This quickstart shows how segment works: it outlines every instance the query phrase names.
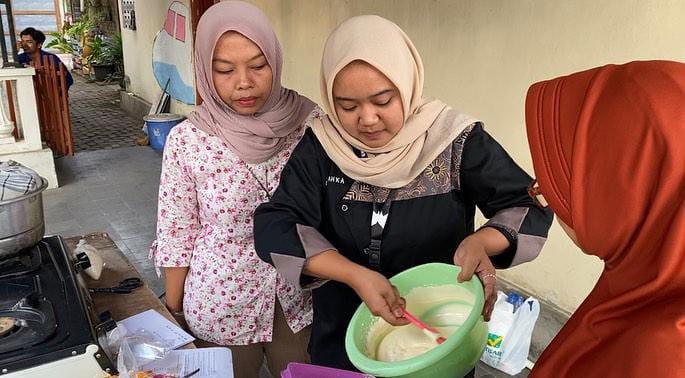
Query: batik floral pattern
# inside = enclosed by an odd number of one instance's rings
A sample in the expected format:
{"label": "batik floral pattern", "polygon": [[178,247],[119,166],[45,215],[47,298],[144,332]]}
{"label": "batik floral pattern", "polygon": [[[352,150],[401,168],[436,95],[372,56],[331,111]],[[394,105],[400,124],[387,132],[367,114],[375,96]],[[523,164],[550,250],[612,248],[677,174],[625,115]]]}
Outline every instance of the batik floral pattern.
{"label": "batik floral pattern", "polygon": [[[262,261],[255,252],[253,234],[253,213],[257,206],[269,199],[259,182],[272,194],[278,185],[281,171],[304,131],[302,127],[288,136],[281,152],[266,162],[249,166],[240,159],[218,138],[207,134],[185,121],[172,129],[166,143],[160,182],[157,239],[150,251],[157,267],[190,267],[185,283],[184,308],[185,316],[191,330],[199,338],[222,345],[241,345],[271,341],[276,296],[284,309],[288,324],[295,333],[312,323],[311,295],[286,282],[272,266]],[[321,117],[320,110],[316,109],[309,117]]]}

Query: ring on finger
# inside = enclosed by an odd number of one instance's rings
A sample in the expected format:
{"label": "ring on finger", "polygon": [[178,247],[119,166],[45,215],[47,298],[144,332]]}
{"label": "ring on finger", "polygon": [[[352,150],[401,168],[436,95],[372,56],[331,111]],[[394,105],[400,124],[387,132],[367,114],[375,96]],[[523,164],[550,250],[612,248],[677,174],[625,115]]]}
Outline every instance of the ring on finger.
{"label": "ring on finger", "polygon": [[489,273],[480,277],[482,281],[485,281],[485,279],[490,278],[490,277],[496,280],[497,278],[495,274],[493,273]]}

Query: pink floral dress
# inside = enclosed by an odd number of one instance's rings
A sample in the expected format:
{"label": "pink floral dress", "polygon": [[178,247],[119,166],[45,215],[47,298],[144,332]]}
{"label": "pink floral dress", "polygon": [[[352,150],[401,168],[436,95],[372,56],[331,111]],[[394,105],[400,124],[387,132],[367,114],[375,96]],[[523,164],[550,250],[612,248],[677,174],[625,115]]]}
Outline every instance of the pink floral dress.
{"label": "pink floral dress", "polygon": [[[230,151],[222,141],[199,130],[188,120],[173,128],[166,141],[159,192],[157,239],[152,245],[151,254],[157,267],[189,267],[183,301],[186,322],[197,337],[221,345],[242,345],[271,341],[276,295],[283,308],[286,319],[293,332],[298,332],[312,323],[311,295],[286,282],[272,266],[262,261],[255,252],[253,236],[253,212],[259,204],[269,200],[262,186],[272,194],[278,185],[280,174],[292,151],[302,136],[305,128],[300,127],[288,137],[281,152],[266,162],[258,164],[247,164]],[[309,117],[322,116],[317,108]]]}

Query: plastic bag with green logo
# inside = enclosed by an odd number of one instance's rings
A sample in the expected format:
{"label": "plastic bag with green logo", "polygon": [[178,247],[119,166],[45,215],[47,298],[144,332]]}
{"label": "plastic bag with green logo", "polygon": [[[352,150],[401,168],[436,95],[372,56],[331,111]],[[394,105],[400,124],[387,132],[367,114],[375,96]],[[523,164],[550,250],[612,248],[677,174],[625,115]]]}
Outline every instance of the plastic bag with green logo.
{"label": "plastic bag with green logo", "polygon": [[488,326],[488,338],[485,350],[482,356],[481,360],[490,366],[509,374],[514,375],[522,371],[525,367],[530,346],[533,329],[539,315],[540,308],[539,303],[535,298],[529,297],[519,306],[515,306],[505,293],[500,291]]}

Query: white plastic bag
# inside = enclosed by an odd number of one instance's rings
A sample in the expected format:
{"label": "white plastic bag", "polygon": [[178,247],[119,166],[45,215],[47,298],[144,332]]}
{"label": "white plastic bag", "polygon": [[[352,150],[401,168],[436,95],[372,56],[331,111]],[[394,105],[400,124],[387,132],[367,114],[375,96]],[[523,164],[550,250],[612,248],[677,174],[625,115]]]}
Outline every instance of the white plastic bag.
{"label": "white plastic bag", "polygon": [[87,243],[85,239],[80,239],[73,253],[77,256],[81,253],[85,253],[88,258],[90,262],[90,267],[89,267],[83,271],[89,275],[92,279],[97,280],[99,279],[103,270],[105,263],[100,255],[98,250],[93,246]]}
{"label": "white plastic bag", "polygon": [[540,312],[540,304],[535,298],[529,297],[515,310],[514,304],[507,302],[508,295],[500,291],[488,327],[488,338],[485,350],[480,360],[490,366],[511,375],[519,374],[525,367],[529,351],[533,329]]}
{"label": "white plastic bag", "polygon": [[139,329],[133,334],[129,334],[125,327],[120,324],[117,328],[121,327],[120,331],[119,350],[117,358],[117,369],[121,378],[136,378],[140,377],[151,378],[155,377],[162,378],[176,378],[180,376],[180,363],[178,358],[167,358],[172,350],[170,347],[171,343],[167,341],[156,341],[157,337],[153,334],[143,329]]}

